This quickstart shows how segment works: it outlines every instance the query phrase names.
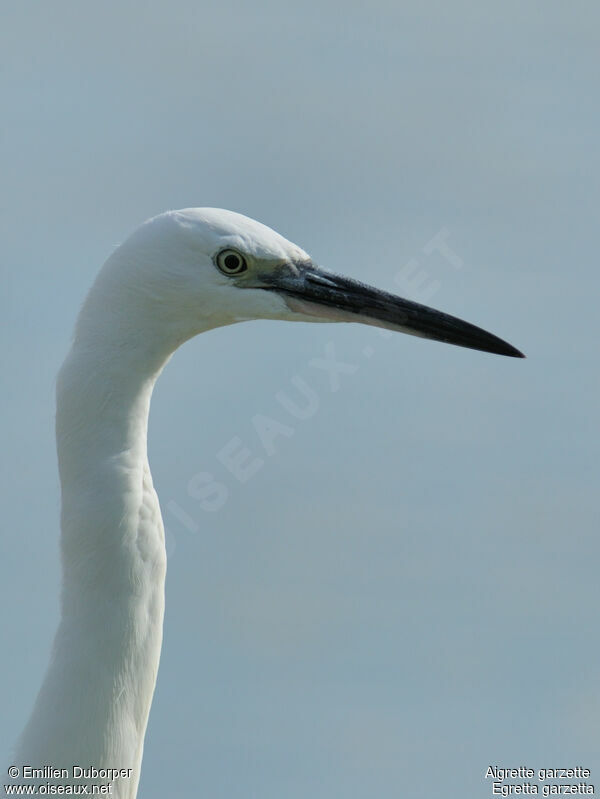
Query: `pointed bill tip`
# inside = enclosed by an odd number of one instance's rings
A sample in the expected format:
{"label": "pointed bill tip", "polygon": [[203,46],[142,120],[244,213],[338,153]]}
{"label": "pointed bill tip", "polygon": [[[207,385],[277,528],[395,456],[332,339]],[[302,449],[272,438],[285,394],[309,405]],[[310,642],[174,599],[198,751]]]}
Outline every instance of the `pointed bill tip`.
{"label": "pointed bill tip", "polygon": [[474,344],[471,348],[485,350],[491,353],[509,357],[525,359],[526,355],[516,348],[503,340],[490,334],[486,334],[494,341],[491,345],[485,346]]}
{"label": "pointed bill tip", "polygon": [[511,357],[513,357],[525,359],[527,357],[525,354],[513,347],[511,347],[511,352],[506,353]]}

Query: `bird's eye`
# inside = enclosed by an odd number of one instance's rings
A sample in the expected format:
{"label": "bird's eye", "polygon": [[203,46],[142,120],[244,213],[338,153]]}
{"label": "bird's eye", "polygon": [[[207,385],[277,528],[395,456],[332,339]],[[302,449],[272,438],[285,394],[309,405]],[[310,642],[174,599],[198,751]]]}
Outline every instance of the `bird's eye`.
{"label": "bird's eye", "polygon": [[228,275],[237,275],[247,270],[247,264],[245,259],[238,251],[231,249],[225,249],[218,253],[216,260],[218,268],[224,273]]}

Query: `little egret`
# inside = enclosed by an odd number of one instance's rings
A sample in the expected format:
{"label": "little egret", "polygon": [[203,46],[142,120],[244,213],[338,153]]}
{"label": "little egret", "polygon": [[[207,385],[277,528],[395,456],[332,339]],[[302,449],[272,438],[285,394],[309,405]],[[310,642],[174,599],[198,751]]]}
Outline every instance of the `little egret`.
{"label": "little egret", "polygon": [[184,341],[209,329],[252,319],[324,322],[360,322],[474,349],[521,358],[521,352],[492,334],[456,318],[320,268],[299,248],[266,226],[234,212],[202,208],[168,212],[152,218],[136,230],[106,261],[86,298],[76,324],[71,350],[58,375],[57,388],[56,436],[61,488],[61,554],[63,575],[60,623],[55,637],[50,663],[29,721],[17,745],[16,764],[40,769],[36,782],[83,786],[112,782],[112,798],[133,799],[137,792],[145,732],[158,670],[162,636],[166,561],[163,522],[147,459],[147,425],[152,388],[169,358]]}

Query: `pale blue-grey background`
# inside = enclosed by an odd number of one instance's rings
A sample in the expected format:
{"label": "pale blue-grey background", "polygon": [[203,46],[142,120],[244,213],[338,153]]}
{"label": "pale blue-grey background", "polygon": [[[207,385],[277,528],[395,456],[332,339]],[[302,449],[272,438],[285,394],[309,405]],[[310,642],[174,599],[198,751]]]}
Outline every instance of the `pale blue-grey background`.
{"label": "pale blue-grey background", "polygon": [[[394,279],[416,267],[433,304],[496,332],[527,352],[527,361],[515,361],[397,335],[385,340],[372,328],[258,322],[208,333],[178,352],[157,386],[151,415],[150,458],[170,537],[165,646],[147,735],[141,797],[277,798],[491,796],[487,765],[588,766],[600,784],[600,676],[598,499],[598,414],[599,8],[596,3],[350,2],[60,2],[4,3],[0,36],[1,126],[2,509],[1,568],[0,751],[6,754],[27,716],[42,675],[57,617],[59,501],[53,438],[53,378],[66,351],[77,308],[97,269],[115,245],[145,218],[168,208],[213,204],[248,213],[296,241],[325,266],[408,294]],[[216,454],[235,435],[266,465],[243,486],[224,470]],[[293,375],[301,375],[319,396],[319,410],[306,422],[294,421],[275,399],[280,390],[295,398]],[[222,510],[207,514],[187,489],[199,471],[210,471],[230,492]],[[326,373],[309,365],[331,341],[338,358],[359,367],[332,392]],[[256,413],[269,415],[294,429],[266,456],[251,422]],[[462,268],[423,248],[442,229]]]}

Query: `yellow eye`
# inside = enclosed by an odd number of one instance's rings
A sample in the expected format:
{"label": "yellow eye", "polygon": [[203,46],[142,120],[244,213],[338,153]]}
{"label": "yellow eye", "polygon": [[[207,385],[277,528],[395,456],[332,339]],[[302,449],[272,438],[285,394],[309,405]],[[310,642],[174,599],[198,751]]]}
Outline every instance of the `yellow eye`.
{"label": "yellow eye", "polygon": [[247,267],[246,261],[242,254],[235,250],[231,249],[225,249],[218,253],[216,260],[217,267],[225,274],[230,275],[236,275],[246,271]]}

